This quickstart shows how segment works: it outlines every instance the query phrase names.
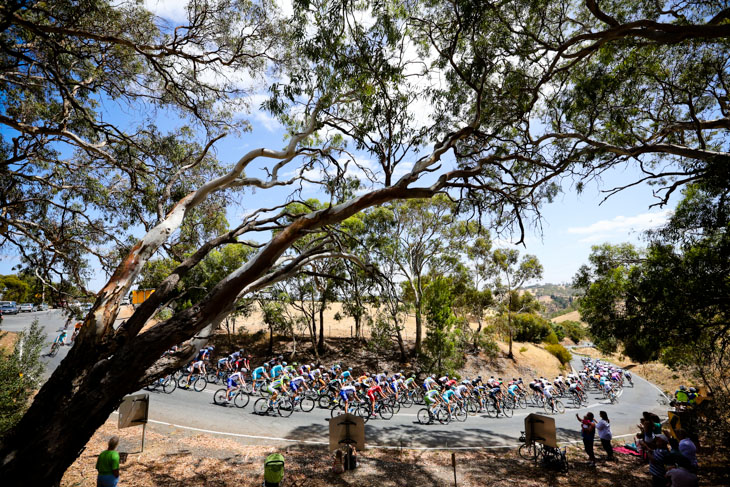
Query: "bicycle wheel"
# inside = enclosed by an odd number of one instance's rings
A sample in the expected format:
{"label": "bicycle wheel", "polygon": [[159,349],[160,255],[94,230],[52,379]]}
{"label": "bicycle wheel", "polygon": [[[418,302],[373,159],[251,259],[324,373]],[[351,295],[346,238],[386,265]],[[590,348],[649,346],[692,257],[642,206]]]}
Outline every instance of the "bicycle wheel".
{"label": "bicycle wheel", "polygon": [[421,405],[425,405],[424,394],[422,389],[420,388],[419,388],[415,390],[413,394],[413,398],[414,404]]}
{"label": "bicycle wheel", "polygon": [[399,402],[394,400],[393,400],[388,403],[388,404],[393,412],[393,414],[397,414],[400,412],[401,406]]}
{"label": "bicycle wheel", "polygon": [[259,398],[254,404],[253,409],[253,413],[259,415],[263,415],[267,414],[269,409],[268,402],[268,398]]}
{"label": "bicycle wheel", "polygon": [[357,409],[355,414],[363,419],[364,423],[368,422],[371,416],[370,411],[370,405],[368,404],[360,404],[358,408]]}
{"label": "bicycle wheel", "polygon": [[514,413],[514,409],[513,408],[508,406],[507,404],[503,403],[501,406],[501,411],[504,416],[510,418],[512,417]]}
{"label": "bicycle wheel", "polygon": [[206,375],[206,380],[211,383],[217,384],[219,382],[219,378],[217,372],[212,371],[208,371]]}
{"label": "bicycle wheel", "polygon": [[187,375],[181,375],[177,380],[177,384],[179,388],[185,389],[189,386],[188,377]]}
{"label": "bicycle wheel", "polygon": [[[553,414],[554,412],[554,405],[549,401],[545,401],[544,404],[544,410],[546,414]],[[555,399],[552,400],[555,401]]]}
{"label": "bicycle wheel", "polygon": [[253,394],[253,386],[252,382],[248,381],[250,382],[246,382],[242,387],[243,390],[246,394],[251,395]]}
{"label": "bicycle wheel", "polygon": [[401,396],[401,403],[403,407],[408,408],[414,405],[414,402],[412,397],[411,394],[406,393]]}
{"label": "bicycle wheel", "polygon": [[345,405],[339,404],[335,404],[330,410],[330,414],[331,418],[334,418],[341,415],[345,413],[344,406]]}
{"label": "bicycle wheel", "polygon": [[465,408],[463,407],[457,407],[454,412],[454,415],[457,421],[461,422],[465,422],[468,416],[468,414]]}
{"label": "bicycle wheel", "polygon": [[311,398],[306,396],[303,396],[300,400],[299,405],[300,409],[304,412],[310,412],[314,409],[315,405],[315,401]]}
{"label": "bicycle wheel", "polygon": [[278,414],[282,417],[289,417],[293,412],[294,407],[292,402],[290,398],[286,397],[280,399],[277,406],[277,410]]}
{"label": "bicycle wheel", "polygon": [[163,391],[168,394],[171,394],[177,387],[177,382],[171,377],[173,376],[168,375],[163,379],[162,384]]}
{"label": "bicycle wheel", "polygon": [[317,401],[320,408],[325,409],[327,409],[331,407],[332,400],[331,399],[328,395],[321,395]]}
{"label": "bicycle wheel", "polygon": [[218,405],[225,405],[227,402],[227,389],[223,388],[222,389],[218,389],[214,394],[213,399],[214,403]]}
{"label": "bicycle wheel", "polygon": [[473,398],[468,398],[470,399],[466,402],[467,412],[471,414],[475,414],[478,413],[479,409],[479,405],[477,401]]}
{"label": "bicycle wheel", "polygon": [[201,375],[195,379],[193,386],[193,389],[197,392],[201,392],[205,389],[207,385],[207,381],[205,377]]}
{"label": "bicycle wheel", "polygon": [[234,405],[239,408],[243,408],[248,404],[250,400],[250,396],[243,391],[239,390],[235,396],[234,399]]}
{"label": "bicycle wheel", "polygon": [[563,401],[557,400],[553,401],[555,402],[554,408],[556,412],[560,414],[564,414],[565,412],[565,408],[562,402]]}
{"label": "bicycle wheel", "polygon": [[518,400],[517,405],[522,409],[526,409],[527,407],[527,401],[525,397],[524,396],[520,396]]}
{"label": "bicycle wheel", "polygon": [[535,443],[526,443],[521,445],[518,451],[519,454],[522,458],[535,461],[537,454],[537,448]]}
{"label": "bicycle wheel", "polygon": [[56,342],[55,341],[52,345],[48,355],[51,357],[55,357],[58,351],[59,347],[58,343]]}
{"label": "bicycle wheel", "polygon": [[450,423],[452,418],[451,417],[447,408],[442,406],[437,410],[436,415],[436,419],[442,424],[448,424]]}
{"label": "bicycle wheel", "polygon": [[432,421],[430,413],[428,408],[423,408],[418,411],[417,415],[417,419],[420,424],[430,424]]}
{"label": "bicycle wheel", "polygon": [[393,417],[394,411],[392,406],[388,404],[381,404],[381,405],[378,411],[379,416],[384,420],[389,420]]}

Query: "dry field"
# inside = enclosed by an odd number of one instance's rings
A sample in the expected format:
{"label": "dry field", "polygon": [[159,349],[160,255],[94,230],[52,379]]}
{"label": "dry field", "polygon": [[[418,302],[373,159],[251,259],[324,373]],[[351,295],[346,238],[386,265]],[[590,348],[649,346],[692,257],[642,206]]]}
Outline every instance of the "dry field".
{"label": "dry field", "polygon": [[[237,487],[262,485],[264,460],[267,454],[277,451],[284,455],[286,464],[283,487],[355,486],[360,487],[436,487],[454,485],[450,451],[368,450],[359,453],[359,468],[337,476],[331,472],[331,454],[325,448],[295,445],[277,449],[265,446],[247,446],[232,440],[203,435],[192,436],[176,429],[167,435],[148,430],[144,453],[131,453],[126,463],[121,465],[120,487]],[[576,446],[569,446],[567,454],[571,468],[566,475],[544,470],[520,458],[515,450],[477,450],[456,452],[458,487],[518,485],[522,487],[555,486],[571,487],[604,486],[643,487],[650,484],[648,467],[635,457],[617,454],[617,462],[604,462],[602,451],[597,445],[595,454],[599,460],[597,468],[588,468],[584,452]],[[97,431],[81,455],[66,473],[61,483],[61,487],[92,487],[96,485],[95,460],[111,436],[116,434],[121,437],[120,451],[139,451],[141,431],[139,427],[117,430],[115,422],[110,420]],[[698,453],[702,473],[700,486],[729,485],[726,450],[701,449]]]}
{"label": "dry field", "polygon": [[17,333],[6,331],[2,331],[4,332],[0,332],[0,350],[10,352],[12,352],[15,342],[17,338]]}
{"label": "dry field", "polygon": [[587,327],[587,323],[583,322],[580,315],[579,311],[573,311],[568,313],[561,315],[551,319],[552,323],[559,323],[565,321],[576,321],[581,323]]}

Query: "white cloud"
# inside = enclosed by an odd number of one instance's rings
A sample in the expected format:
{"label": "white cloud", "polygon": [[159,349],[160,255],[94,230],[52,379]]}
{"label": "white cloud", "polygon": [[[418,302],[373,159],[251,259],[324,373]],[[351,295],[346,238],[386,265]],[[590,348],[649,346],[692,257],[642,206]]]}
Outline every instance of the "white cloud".
{"label": "white cloud", "polygon": [[578,242],[585,243],[593,243],[609,239],[618,236],[624,236],[629,233],[634,232],[640,232],[661,226],[665,223],[672,214],[672,210],[663,210],[665,211],[643,213],[635,216],[618,216],[609,220],[601,220],[589,225],[581,227],[569,227],[566,233],[585,236]]}
{"label": "white cloud", "polygon": [[185,22],[187,19],[187,10],[188,0],[144,0],[144,5],[147,10],[160,17],[176,22]]}

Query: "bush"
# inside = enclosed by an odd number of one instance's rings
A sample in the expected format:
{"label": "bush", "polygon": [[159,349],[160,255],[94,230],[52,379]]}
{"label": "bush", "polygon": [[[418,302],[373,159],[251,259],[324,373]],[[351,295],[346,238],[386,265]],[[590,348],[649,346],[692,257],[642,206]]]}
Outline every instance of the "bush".
{"label": "bush", "polygon": [[550,344],[545,346],[545,350],[554,355],[561,363],[561,365],[565,365],[569,363],[572,358],[572,354],[563,346],[559,344]]}
{"label": "bush", "polygon": [[529,349],[526,347],[522,346],[519,350],[520,353],[523,353],[527,351]]}
{"label": "bush", "polygon": [[512,316],[513,327],[516,331],[514,340],[520,342],[528,342],[539,343],[545,339],[552,331],[550,324],[547,320],[537,315],[525,313],[521,313]]}
{"label": "bush", "polygon": [[31,396],[41,383],[44,365],[40,358],[41,353],[46,337],[36,318],[31,325],[30,329],[19,334],[12,354],[0,350],[0,438],[19,421],[28,406]]}
{"label": "bush", "polygon": [[576,344],[577,344],[586,336],[586,332],[582,325],[578,322],[569,320],[561,323],[565,330],[565,334]]}
{"label": "bush", "polygon": [[550,331],[550,333],[545,337],[543,341],[546,343],[551,344],[556,344],[560,343],[558,337],[554,331]]}
{"label": "bush", "polygon": [[561,342],[566,336],[566,331],[562,324],[558,323],[551,323],[552,331],[554,332],[557,337],[558,342]]}

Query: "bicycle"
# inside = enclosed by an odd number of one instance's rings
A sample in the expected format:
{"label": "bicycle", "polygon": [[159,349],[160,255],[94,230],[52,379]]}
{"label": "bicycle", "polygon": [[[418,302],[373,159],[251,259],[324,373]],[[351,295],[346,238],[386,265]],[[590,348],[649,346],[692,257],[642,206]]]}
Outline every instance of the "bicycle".
{"label": "bicycle", "polygon": [[562,414],[566,411],[563,404],[561,401],[554,398],[545,401],[544,409],[547,414],[555,414],[557,413]]}
{"label": "bicycle", "polygon": [[299,407],[302,412],[310,412],[314,409],[315,405],[315,401],[309,396],[305,393],[299,393],[293,400],[293,408]]}
{"label": "bicycle", "polygon": [[254,404],[253,409],[253,413],[259,415],[267,415],[272,412],[276,412],[280,417],[290,417],[294,408],[290,397],[286,395],[280,395],[275,401],[270,398],[264,397],[258,399]]}
{"label": "bicycle", "polygon": [[[435,421],[438,420],[437,415],[432,412],[430,407],[425,407],[418,410],[417,416],[417,421],[421,424],[431,424]],[[438,411],[438,405],[437,407],[437,413]]]}
{"label": "bicycle", "polygon": [[197,392],[202,392],[206,388],[207,384],[207,379],[203,375],[195,372],[192,376],[184,375],[177,379],[177,386],[184,389],[188,389],[192,385],[193,389]]}
{"label": "bicycle", "polygon": [[150,391],[155,391],[160,386],[165,394],[171,394],[177,387],[177,381],[170,375],[166,376],[158,379],[153,382],[144,388]]}
{"label": "bicycle", "polygon": [[234,389],[233,397],[229,395],[227,388],[218,389],[214,394],[213,400],[216,405],[226,405],[231,402],[231,398],[232,398],[234,405],[239,408],[243,408],[250,402],[250,397],[242,388]]}
{"label": "bicycle", "polygon": [[59,349],[62,345],[60,342],[54,341],[48,354],[49,357],[55,357],[57,354]]}
{"label": "bicycle", "polygon": [[528,443],[526,440],[526,436],[524,431],[521,431],[521,435],[519,441],[523,443],[518,450],[518,454],[524,459],[531,460],[536,463],[538,458],[539,453],[538,444],[533,440]]}
{"label": "bicycle", "polygon": [[378,416],[383,420],[387,420],[391,419],[394,413],[392,407],[381,398],[380,400],[376,401],[374,407],[374,413],[371,415],[370,410],[371,405],[368,401],[361,403],[358,409],[358,415],[363,417],[365,424],[369,420],[371,416]]}

